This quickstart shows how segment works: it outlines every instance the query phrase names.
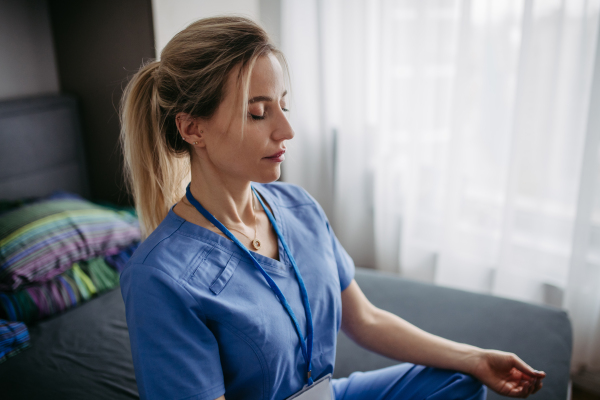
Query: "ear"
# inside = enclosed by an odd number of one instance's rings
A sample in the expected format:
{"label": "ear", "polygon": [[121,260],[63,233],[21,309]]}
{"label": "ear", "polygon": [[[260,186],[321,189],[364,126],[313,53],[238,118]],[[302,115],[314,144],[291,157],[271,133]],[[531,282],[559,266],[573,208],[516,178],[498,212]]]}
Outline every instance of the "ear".
{"label": "ear", "polygon": [[201,125],[201,119],[193,117],[186,113],[181,112],[176,115],[176,123],[179,133],[183,139],[185,141],[194,147],[205,147],[204,138],[204,130]]}

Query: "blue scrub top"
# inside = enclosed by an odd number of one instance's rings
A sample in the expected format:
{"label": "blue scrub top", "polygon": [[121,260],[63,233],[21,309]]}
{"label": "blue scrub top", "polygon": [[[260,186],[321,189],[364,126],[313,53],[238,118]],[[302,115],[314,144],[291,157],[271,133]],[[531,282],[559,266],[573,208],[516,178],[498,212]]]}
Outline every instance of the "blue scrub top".
{"label": "blue scrub top", "polygon": [[[228,239],[214,232],[186,221],[175,214],[171,208],[165,219],[136,251],[121,274],[121,290],[124,299],[137,385],[142,399],[200,399],[213,400],[224,394],[227,400],[244,399],[284,399],[301,389],[306,382],[306,367],[298,336],[289,316],[262,275],[238,246]],[[295,259],[306,286],[314,322],[314,345],[312,359],[312,375],[315,380],[333,371],[334,366],[337,334],[341,323],[341,292],[352,282],[355,267],[352,260],[336,238],[320,205],[305,190],[295,185],[276,182],[253,185],[271,207],[277,223]],[[280,288],[294,312],[305,338],[307,326],[298,283],[291,264],[279,241],[279,261],[253,252],[255,257]]]}

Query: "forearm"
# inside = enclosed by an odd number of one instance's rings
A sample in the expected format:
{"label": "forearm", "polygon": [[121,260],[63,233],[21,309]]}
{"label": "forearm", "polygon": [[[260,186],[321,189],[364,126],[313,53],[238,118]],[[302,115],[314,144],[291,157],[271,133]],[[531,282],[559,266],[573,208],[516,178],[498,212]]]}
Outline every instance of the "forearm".
{"label": "forearm", "polygon": [[372,306],[368,317],[344,330],[358,344],[367,349],[396,360],[440,368],[450,369],[472,374],[473,368],[484,351],[476,347],[451,341],[426,332],[395,315]]}

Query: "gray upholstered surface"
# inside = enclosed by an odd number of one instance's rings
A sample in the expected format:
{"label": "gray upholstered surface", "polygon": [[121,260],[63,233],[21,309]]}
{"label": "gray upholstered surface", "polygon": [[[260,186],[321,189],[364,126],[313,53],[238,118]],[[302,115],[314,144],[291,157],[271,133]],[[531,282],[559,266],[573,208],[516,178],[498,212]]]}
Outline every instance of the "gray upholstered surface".
{"label": "gray upholstered surface", "polygon": [[0,399],[21,400],[39,399],[50,400],[82,399],[89,400],[124,400],[139,399],[134,373],[131,351],[125,316],[125,309],[119,287],[65,313],[30,327],[31,347],[0,364]]}
{"label": "gray upholstered surface", "polygon": [[[452,339],[484,347],[515,352],[535,368],[545,370],[548,375],[543,389],[531,399],[566,400],[571,348],[571,335],[570,324],[564,312],[508,300],[422,284],[358,268],[355,278],[368,298],[376,305],[397,314],[430,332]],[[33,347],[0,364],[0,387],[6,398],[17,400],[34,399],[138,399],[125,317],[124,306],[120,291],[116,289],[74,309],[30,328]],[[335,376],[342,377],[356,371],[365,371],[384,367],[397,363],[359,348],[340,332],[338,343]],[[487,399],[500,399],[495,393],[490,393]]]}
{"label": "gray upholstered surface", "polygon": [[77,193],[85,196],[89,195],[77,105],[75,99],[69,96],[53,95],[48,96],[0,102],[0,199],[14,199],[47,195],[55,190],[61,189]]}
{"label": "gray upholstered surface", "polygon": [[[572,344],[571,323],[564,311],[491,296],[472,293],[415,282],[365,269],[357,269],[355,280],[372,303],[401,317],[427,331],[453,340],[483,347],[513,352],[533,367],[547,373],[542,390],[529,398],[566,400],[567,395]],[[376,355],[360,348],[340,332],[337,351],[335,377],[347,376],[354,371],[365,371],[393,365],[398,362]],[[487,399],[498,399],[505,398],[491,392]]]}

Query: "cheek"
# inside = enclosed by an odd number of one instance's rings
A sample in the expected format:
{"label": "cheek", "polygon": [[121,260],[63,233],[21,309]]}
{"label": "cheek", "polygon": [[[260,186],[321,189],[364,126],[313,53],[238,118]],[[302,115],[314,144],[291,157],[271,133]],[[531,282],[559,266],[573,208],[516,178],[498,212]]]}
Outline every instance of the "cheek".
{"label": "cheek", "polygon": [[250,122],[247,123],[245,131],[241,140],[240,146],[242,151],[246,153],[248,157],[262,157],[266,147],[268,146],[268,137],[265,137],[264,129],[260,129],[257,123]]}
{"label": "cheek", "polygon": [[211,160],[222,169],[233,171],[237,174],[245,174],[254,169],[261,163],[261,160],[269,150],[269,138],[264,129],[252,121],[248,121],[245,127],[245,131],[242,136],[241,129],[237,129],[232,125],[229,130],[222,131],[222,133],[211,138],[212,142]]}
{"label": "cheek", "polygon": [[229,137],[220,144],[218,150],[215,154],[218,158],[218,162],[225,168],[235,170],[240,173],[246,172],[255,166],[262,156],[263,151],[260,142],[251,139],[252,132],[246,132],[243,138],[239,136],[235,137]]}

